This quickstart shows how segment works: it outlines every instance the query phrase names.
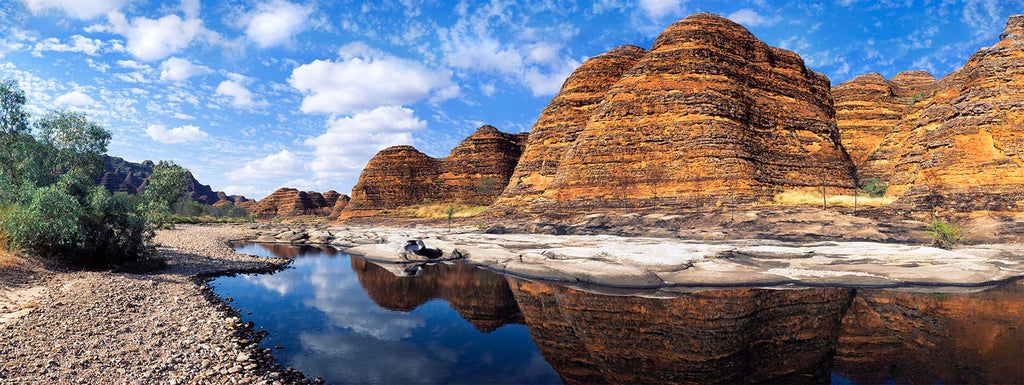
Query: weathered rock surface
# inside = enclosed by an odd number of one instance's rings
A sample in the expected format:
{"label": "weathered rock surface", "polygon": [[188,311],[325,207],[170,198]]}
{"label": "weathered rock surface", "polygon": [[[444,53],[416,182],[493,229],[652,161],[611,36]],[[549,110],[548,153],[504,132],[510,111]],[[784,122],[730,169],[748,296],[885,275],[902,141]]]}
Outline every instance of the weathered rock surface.
{"label": "weathered rock surface", "polygon": [[396,146],[383,150],[374,156],[363,171],[352,193],[352,199],[341,212],[342,219],[375,214],[381,210],[432,202],[459,202],[471,205],[490,205],[505,187],[523,150],[526,134],[506,134],[491,126],[483,126],[464,140],[446,158],[434,159],[409,146]]}
{"label": "weathered rock surface", "polygon": [[351,199],[348,195],[342,195],[336,199],[334,204],[329,215],[327,215],[331,218],[336,218],[340,217],[343,211],[347,206]]}
{"label": "weathered rock surface", "polygon": [[832,92],[835,104],[836,118],[843,145],[858,168],[860,178],[876,178],[880,175],[870,175],[871,166],[865,168],[864,164],[867,159],[879,146],[887,135],[904,116],[907,110],[919,99],[931,96],[931,90],[936,80],[925,71],[909,71],[896,74],[891,82],[877,73],[862,75],[833,87]]}
{"label": "weathered rock surface", "polygon": [[306,215],[316,215],[325,216],[329,214],[335,203],[328,204],[328,200],[321,194],[317,192],[305,192],[290,188],[281,188],[258,202],[252,213],[261,219],[268,219],[278,217],[284,217]]}
{"label": "weathered rock surface", "polygon": [[918,101],[890,133],[876,152],[869,157],[868,163],[878,160],[882,165],[871,171],[889,182],[889,194],[902,197],[898,203],[926,213],[1019,212],[1024,208],[1024,162],[1021,156],[1024,149],[1024,116],[1018,112],[1024,107],[1024,38],[1020,34],[1024,20],[1024,14],[1010,17],[1000,42],[990,47],[982,48],[970,58],[964,67],[947,75],[936,83],[934,94]]}
{"label": "weathered rock surface", "polygon": [[511,287],[532,337],[544,356],[567,384],[676,383],[828,383],[840,321],[852,297],[852,290],[839,288],[780,291],[757,289],[743,289],[701,292],[670,299],[661,299],[599,295],[567,288],[512,279]]}
{"label": "weathered rock surface", "polygon": [[527,210],[535,212],[592,212],[604,209],[682,209],[717,205],[738,206],[757,204],[784,190],[825,188],[849,192],[853,187],[853,164],[841,146],[830,95],[828,78],[808,69],[797,54],[766,45],[741,26],[722,17],[698,13],[670,26],[658,37],[651,49],[609,88],[574,141],[564,151],[556,172],[542,195]]}
{"label": "weathered rock surface", "polygon": [[630,45],[624,45],[588,60],[575,70],[562,86],[558,94],[546,107],[532,128],[523,154],[507,187],[495,205],[508,207],[528,203],[542,193],[554,176],[568,147],[576,140],[579,133],[586,125],[593,111],[602,101],[608,89],[620,79],[624,72],[633,67],[639,59],[648,52],[642,48]]}

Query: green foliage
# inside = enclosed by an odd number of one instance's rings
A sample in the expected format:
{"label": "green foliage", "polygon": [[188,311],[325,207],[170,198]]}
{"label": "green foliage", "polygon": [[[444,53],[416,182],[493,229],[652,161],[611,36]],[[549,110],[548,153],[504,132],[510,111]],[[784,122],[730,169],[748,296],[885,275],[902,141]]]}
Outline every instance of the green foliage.
{"label": "green foliage", "polygon": [[454,205],[450,205],[446,211],[447,218],[449,230],[450,232],[452,222],[452,218],[455,211],[455,209]]}
{"label": "green foliage", "polygon": [[[929,96],[927,92],[923,91],[922,91],[912,95],[912,99],[908,106],[912,106],[916,104],[918,101],[923,99]],[[934,92],[931,94],[933,95],[936,93]]]}
{"label": "green foliage", "polygon": [[1,81],[0,86],[0,222],[0,237],[10,246],[40,257],[90,265],[106,265],[137,260],[150,255],[147,245],[153,234],[140,208],[144,203],[141,199],[122,194],[113,195],[93,183],[103,170],[102,156],[111,137],[107,130],[78,113],[58,111],[48,113],[35,123],[36,137],[29,130],[29,116],[24,110],[25,96],[14,81]]}
{"label": "green foliage", "polygon": [[888,186],[886,182],[880,179],[874,178],[868,178],[860,181],[860,187],[861,191],[871,197],[879,197],[884,196],[887,190]]}
{"label": "green foliage", "polygon": [[929,230],[925,232],[932,237],[933,243],[934,246],[946,249],[950,249],[954,246],[963,242],[966,238],[966,233],[964,229],[957,225],[936,220],[929,225]]}
{"label": "green foliage", "polygon": [[173,211],[173,215],[169,218],[170,222],[177,223],[247,223],[256,220],[247,210],[229,203],[214,206],[202,204],[191,200],[187,197],[182,197]]}
{"label": "green foliage", "polygon": [[147,220],[155,226],[159,227],[170,222],[172,213],[177,204],[185,194],[185,189],[187,185],[187,170],[171,162],[162,161],[153,167],[153,171],[150,177],[149,183],[141,193]]}

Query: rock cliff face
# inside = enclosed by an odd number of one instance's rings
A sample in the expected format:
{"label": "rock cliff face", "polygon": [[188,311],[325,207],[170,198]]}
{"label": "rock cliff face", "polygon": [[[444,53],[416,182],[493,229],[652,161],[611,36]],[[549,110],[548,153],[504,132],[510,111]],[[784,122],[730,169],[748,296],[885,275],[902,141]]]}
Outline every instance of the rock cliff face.
{"label": "rock cliff face", "polygon": [[[250,212],[260,219],[306,215],[326,216],[330,213],[336,202],[331,202],[318,192],[305,192],[290,188],[281,188],[258,202]],[[332,197],[338,193],[330,194],[333,190],[327,194]],[[335,197],[335,201],[341,198]]]}
{"label": "rock cliff face", "polygon": [[[1024,115],[1019,113],[1024,104],[1024,15],[1011,16],[999,42],[993,46],[981,49],[970,58],[964,67],[945,76],[935,84],[933,94],[924,93],[886,137],[878,150],[868,157],[866,171],[889,182],[889,193],[901,197],[899,203],[921,212],[937,212],[968,213],[977,211],[1020,212],[1024,207],[1024,134]],[[903,87],[922,90],[919,83],[908,77]]]}
{"label": "rock cliff face", "polygon": [[427,265],[420,276],[412,277],[399,277],[372,263],[359,258],[351,258],[352,269],[356,272],[359,281],[371,299],[379,305],[390,310],[408,312],[415,309],[432,298],[445,300],[457,311],[462,318],[470,322],[480,331],[489,332],[510,323],[522,323],[522,319],[516,302],[504,277],[460,262],[452,265],[440,264]]}
{"label": "rock cliff face", "polygon": [[432,158],[409,146],[396,146],[383,150],[374,156],[363,171],[352,193],[352,198],[341,213],[342,218],[371,215],[381,210],[431,202],[460,202],[472,205],[490,205],[505,187],[523,150],[526,134],[510,134],[504,133],[491,126],[482,126],[458,145],[447,157],[439,159]]}
{"label": "rock cliff face", "polygon": [[[827,77],[807,69],[797,54],[765,45],[741,26],[717,15],[695,14],[671,26],[660,35],[651,48],[607,90],[572,143],[566,145],[558,166],[540,199],[535,199],[528,210],[536,212],[586,212],[622,208],[691,208],[712,205],[743,206],[765,201],[782,190],[826,188],[848,192],[853,188],[853,165],[840,143]],[[514,184],[505,198],[518,199]],[[524,168],[521,175],[530,175],[532,171]],[[630,55],[642,53],[632,49]]]}
{"label": "rock cliff face", "polygon": [[532,128],[523,154],[507,187],[496,204],[498,206],[509,206],[520,205],[533,200],[543,192],[554,176],[568,147],[576,140],[579,133],[586,125],[593,111],[603,99],[607,90],[619,80],[624,72],[633,67],[647,52],[642,48],[630,45],[624,45],[586,61],[566,80],[558,94],[544,110]]}
{"label": "rock cliff face", "polygon": [[[125,192],[131,194],[136,194],[142,191],[148,183],[148,179],[153,172],[154,162],[146,160],[141,163],[128,162],[121,158],[103,155],[105,170],[95,183],[104,186],[109,192]],[[202,185],[189,171],[187,175],[186,188],[189,198],[196,202],[209,205],[232,203],[239,206],[243,206],[254,201],[239,195],[233,195],[229,196],[223,192],[215,191],[208,185]]]}
{"label": "rock cliff face", "polygon": [[330,218],[339,218],[349,202],[350,201],[350,197],[346,195],[342,195],[336,199],[334,206],[333,206],[329,215]]}
{"label": "rock cliff face", "polygon": [[920,383],[1024,383],[1024,374],[1022,370],[1021,343],[1024,339],[1024,282],[1017,283],[975,294],[923,294],[884,290],[860,290],[845,317],[837,351],[835,372],[857,383],[884,383],[890,381],[901,384]]}
{"label": "rock cliff face", "polygon": [[556,286],[511,279],[510,285],[532,336],[545,358],[568,384],[639,383],[828,383],[841,318],[852,298],[852,290],[839,288],[777,291],[772,290],[744,289],[702,292],[678,298],[668,299],[600,295]]}
{"label": "rock cliff face", "polygon": [[914,104],[930,96],[936,80],[925,71],[910,71],[897,74],[891,82],[877,73],[862,75],[833,87],[832,92],[835,104],[837,124],[840,132],[842,143],[856,166],[861,178],[877,178],[883,175],[874,175],[870,172],[878,167],[864,166],[868,156],[877,150],[886,136],[897,124]]}

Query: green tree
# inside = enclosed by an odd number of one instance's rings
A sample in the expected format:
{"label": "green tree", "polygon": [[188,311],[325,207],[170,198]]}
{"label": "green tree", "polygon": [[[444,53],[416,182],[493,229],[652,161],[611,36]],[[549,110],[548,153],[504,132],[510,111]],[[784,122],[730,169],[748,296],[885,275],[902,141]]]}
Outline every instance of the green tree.
{"label": "green tree", "polygon": [[27,166],[24,160],[34,142],[29,124],[29,115],[24,109],[26,98],[24,93],[18,86],[17,82],[13,80],[0,81],[0,200],[9,202],[17,199],[17,193],[21,188],[25,166]]}
{"label": "green tree", "polygon": [[170,222],[172,214],[176,205],[185,194],[185,189],[187,185],[187,170],[180,166],[168,161],[161,161],[153,167],[153,171],[142,194],[147,220],[155,226],[160,227]]}
{"label": "green tree", "polygon": [[49,158],[45,168],[51,169],[57,175],[69,172],[87,175],[99,175],[103,170],[102,154],[104,154],[111,138],[111,133],[98,124],[79,113],[62,110],[48,112],[36,124],[37,135],[45,146],[53,149],[53,153]]}

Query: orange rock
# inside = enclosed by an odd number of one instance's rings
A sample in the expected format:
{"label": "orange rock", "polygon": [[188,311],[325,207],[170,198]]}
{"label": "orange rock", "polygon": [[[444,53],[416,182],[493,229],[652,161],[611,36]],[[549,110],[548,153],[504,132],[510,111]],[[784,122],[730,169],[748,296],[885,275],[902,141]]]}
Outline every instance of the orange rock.
{"label": "orange rock", "polygon": [[330,211],[333,205],[328,206],[327,201],[320,193],[314,192],[305,192],[290,188],[281,188],[270,195],[259,201],[256,205],[250,212],[258,218],[263,219],[304,215],[327,215]]}
{"label": "orange rock", "polygon": [[526,134],[510,134],[504,133],[486,124],[464,140],[446,158],[434,159],[409,146],[397,146],[386,149],[375,155],[364,169],[352,193],[352,198],[339,217],[344,218],[372,215],[380,210],[432,202],[459,202],[472,205],[490,205],[505,187],[523,150]]}
{"label": "orange rock", "polygon": [[698,13],[670,26],[658,38],[651,49],[607,91],[582,131],[567,148],[554,175],[543,194],[525,210],[535,212],[586,213],[608,209],[688,209],[714,205],[743,206],[761,203],[782,190],[826,188],[849,193],[853,188],[853,165],[839,142],[827,77],[807,69],[797,54],[766,45],[741,26],[722,17]]}

